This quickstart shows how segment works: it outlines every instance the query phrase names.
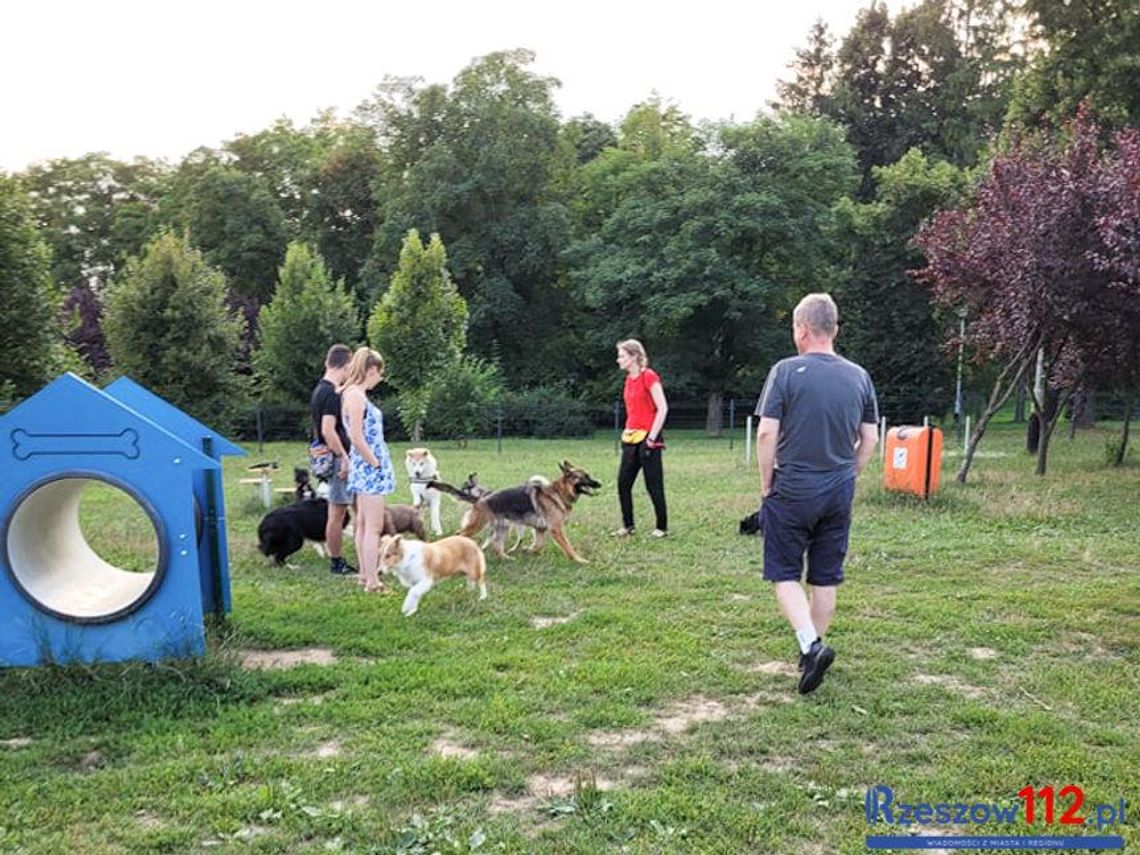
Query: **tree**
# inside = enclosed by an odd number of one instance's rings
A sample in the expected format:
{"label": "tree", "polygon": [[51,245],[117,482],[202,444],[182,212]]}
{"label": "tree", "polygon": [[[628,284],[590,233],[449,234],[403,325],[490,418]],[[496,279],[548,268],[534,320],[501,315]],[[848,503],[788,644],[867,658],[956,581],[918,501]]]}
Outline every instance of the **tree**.
{"label": "tree", "polygon": [[1036,51],[1029,69],[1018,81],[1008,116],[1010,120],[1025,127],[1036,127],[1044,117],[1059,125],[1073,116],[1082,102],[1087,102],[1102,119],[1116,126],[1140,124],[1140,18],[1134,0],[1080,0],[1076,2],[1056,2],[1052,0],[1026,0],[1025,7],[1031,20],[1030,35],[1032,42],[1043,47]]}
{"label": "tree", "polygon": [[836,60],[833,39],[823,18],[817,18],[808,34],[808,46],[796,49],[795,60],[788,66],[796,73],[792,81],[777,81],[778,99],[770,104],[774,109],[818,117],[832,114],[831,97],[834,86],[834,68]]}
{"label": "tree", "polygon": [[1116,134],[1113,155],[1105,160],[1097,180],[1097,232],[1104,246],[1094,252],[1093,261],[1109,278],[1108,288],[1101,296],[1104,302],[1096,313],[1106,321],[1099,335],[1083,336],[1078,344],[1080,359],[1092,387],[1111,388],[1123,394],[1126,403],[1123,428],[1113,461],[1117,467],[1123,463],[1128,447],[1130,422],[1140,394],[1140,130],[1132,128]]}
{"label": "tree", "polygon": [[848,131],[848,139],[857,149],[863,178],[859,198],[869,200],[874,191],[873,168],[893,163],[914,147],[928,156],[962,166],[974,165],[1001,122],[1021,53],[1013,49],[1013,19],[1006,0],[926,0],[891,19],[885,4],[874,0],[860,15],[835,52],[824,28],[818,21],[810,33],[808,47],[797,50],[793,81],[780,83],[778,108],[834,119]]}
{"label": "tree", "polygon": [[223,431],[244,399],[243,379],[233,370],[244,323],[227,309],[225,275],[208,265],[200,252],[192,248],[185,238],[164,231],[148,244],[141,257],[130,259],[123,274],[109,285],[104,329],[115,370],[131,377],[190,414]]}
{"label": "tree", "polygon": [[62,288],[91,287],[97,295],[130,255],[135,255],[158,226],[155,211],[167,179],[167,168],[142,158],[128,164],[114,160],[102,153],[92,153],[76,159],[59,159],[31,166],[19,179],[29,198],[40,233],[52,251],[52,277]]}
{"label": "tree", "polygon": [[468,313],[466,303],[452,281],[448,271],[446,250],[438,234],[433,234],[425,246],[417,231],[411,230],[405,239],[398,266],[388,290],[377,304],[367,324],[369,342],[385,356],[387,378],[401,393],[401,413],[415,440],[419,439],[424,417],[423,392],[438,370],[457,361],[464,351]]}
{"label": "tree", "polygon": [[557,82],[528,70],[535,57],[527,50],[496,52],[475,61],[457,75],[450,89],[434,86],[418,90],[411,86],[378,92],[379,102],[371,108],[388,161],[379,202],[382,219],[367,271],[382,283],[409,228],[440,234],[446,243],[454,280],[470,308],[469,341],[474,354],[496,361],[515,386],[541,380],[550,364],[557,364],[571,349],[562,322],[570,297],[561,286],[561,254],[570,238],[570,220],[565,201],[552,181],[564,153],[552,93]]}
{"label": "tree", "polygon": [[175,189],[173,203],[178,211],[174,222],[185,228],[193,245],[203,252],[207,261],[224,272],[233,291],[264,303],[272,296],[276,279],[276,272],[283,260],[286,246],[285,222],[279,205],[264,178],[246,174],[234,168],[216,164],[210,165],[207,161],[199,171],[193,162],[184,163]]}
{"label": "tree", "polygon": [[685,375],[706,394],[709,432],[718,432],[722,398],[747,370],[774,360],[787,346],[787,310],[804,292],[826,288],[837,279],[832,206],[854,186],[854,159],[838,128],[825,121],[789,116],[719,129],[716,157],[677,145],[658,159],[634,160],[614,182],[616,206],[595,234],[578,242],[570,253],[584,301],[594,310],[596,331],[606,338],[605,354],[610,355],[614,341],[632,334],[650,341],[657,363],[673,377]]}
{"label": "tree", "polygon": [[51,379],[63,364],[62,336],[59,321],[60,295],[50,276],[50,255],[47,247],[37,234],[29,201],[14,180],[0,173],[0,354],[0,400],[19,398],[32,394]]}
{"label": "tree", "polygon": [[334,140],[314,164],[309,178],[310,193],[307,229],[327,264],[332,277],[343,281],[362,299],[366,290],[360,277],[371,249],[379,219],[373,190],[383,179],[383,158],[371,130],[361,125],[349,124],[332,131]]}
{"label": "tree", "polygon": [[939,347],[944,328],[934,309],[929,289],[916,282],[910,272],[923,263],[922,252],[911,242],[920,224],[938,209],[958,204],[968,187],[965,173],[946,162],[932,162],[915,148],[893,165],[873,169],[876,183],[874,200],[863,205],[846,199],[840,206],[844,226],[851,236],[851,275],[836,292],[843,318],[843,331],[839,344],[844,354],[864,366],[875,379],[881,412],[893,423],[921,420],[923,416],[945,412],[952,398],[954,380],[948,360]]}
{"label": "tree", "polygon": [[328,348],[335,343],[357,342],[360,328],[352,296],[344,290],[343,282],[333,282],[321,257],[308,246],[294,241],[287,249],[285,262],[279,272],[279,282],[272,300],[259,311],[260,348],[254,353],[254,364],[260,388],[265,399],[287,402],[306,401],[310,393],[314,377],[319,373]]}
{"label": "tree", "polygon": [[[972,202],[963,210],[940,212],[920,233],[918,241],[927,254],[927,267],[918,273],[921,280],[932,287],[937,302],[949,310],[967,312],[969,337],[980,358],[999,360],[1002,366],[986,409],[972,434],[958,479],[965,482],[974,451],[994,413],[1004,402],[1036,361],[1052,385],[1071,389],[1078,378],[1079,343],[1083,337],[1099,335],[1109,278],[1093,260],[1104,246],[1097,229],[1097,182],[1101,168],[1097,126],[1088,112],[1081,112],[1067,136],[1051,134],[1026,140],[994,159]],[[1032,390],[1033,408],[1041,428],[1036,469],[1038,476],[1046,473],[1050,437],[1063,406],[1050,411],[1048,386]]]}

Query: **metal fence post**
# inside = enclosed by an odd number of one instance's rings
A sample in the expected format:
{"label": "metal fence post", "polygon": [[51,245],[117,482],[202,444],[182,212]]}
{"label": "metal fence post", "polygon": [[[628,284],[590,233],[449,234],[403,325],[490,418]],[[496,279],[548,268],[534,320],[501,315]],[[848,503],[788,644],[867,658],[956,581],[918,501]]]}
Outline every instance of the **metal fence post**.
{"label": "metal fence post", "polygon": [[501,404],[497,406],[496,420],[497,422],[497,451],[500,455],[502,452],[503,422]]}
{"label": "metal fence post", "polygon": [[255,409],[256,417],[256,427],[258,443],[258,449],[259,455],[263,453],[263,447],[264,441],[261,404],[258,404]]}
{"label": "metal fence post", "polygon": [[735,398],[730,398],[729,407],[729,428],[730,452],[734,447],[735,408]]}

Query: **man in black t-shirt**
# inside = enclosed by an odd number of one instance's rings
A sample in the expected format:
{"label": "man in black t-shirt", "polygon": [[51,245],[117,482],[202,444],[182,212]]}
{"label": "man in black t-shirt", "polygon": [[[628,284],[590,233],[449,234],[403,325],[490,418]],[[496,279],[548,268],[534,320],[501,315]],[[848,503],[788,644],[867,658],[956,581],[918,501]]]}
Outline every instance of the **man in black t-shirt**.
{"label": "man in black t-shirt", "polygon": [[352,352],[345,344],[334,344],[326,355],[324,375],[313,390],[310,402],[314,437],[324,442],[334,455],[333,473],[329,479],[328,516],[326,531],[326,546],[330,556],[331,572],[341,575],[356,573],[355,568],[347,564],[341,554],[346,511],[352,500],[347,490],[349,440],[341,419],[341,397],[338,389],[344,379]]}
{"label": "man in black t-shirt", "polygon": [[[758,406],[757,453],[761,476],[760,526],[764,536],[764,578],[772,583],[780,609],[794,631],[801,650],[799,692],[805,694],[817,689],[834,658],[834,650],[822,641],[835,610],[837,586],[843,581],[843,566],[847,551],[856,477],[870,459],[877,441],[878,406],[872,381],[865,369],[835,353],[834,341],[838,331],[838,311],[830,295],[809,294],[794,308],[793,335],[798,355],[778,362],[770,371]],[[806,557],[810,601],[801,583]]]}

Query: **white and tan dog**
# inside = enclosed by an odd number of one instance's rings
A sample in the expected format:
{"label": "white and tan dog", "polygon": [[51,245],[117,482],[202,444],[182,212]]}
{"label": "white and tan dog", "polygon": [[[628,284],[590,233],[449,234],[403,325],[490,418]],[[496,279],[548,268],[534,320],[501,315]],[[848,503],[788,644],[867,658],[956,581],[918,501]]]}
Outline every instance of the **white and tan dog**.
{"label": "white and tan dog", "polygon": [[401,535],[385,535],[380,538],[379,559],[379,572],[384,573],[395,573],[405,587],[409,589],[401,609],[403,616],[410,616],[416,612],[420,600],[438,581],[455,576],[466,575],[469,586],[478,585],[480,601],[487,597],[485,578],[486,564],[483,552],[471,538],[453,535],[431,543],[404,539]]}
{"label": "white and tan dog", "polygon": [[432,533],[437,537],[443,533],[440,518],[441,495],[439,491],[425,483],[440,478],[438,462],[429,449],[420,447],[408,449],[405,460],[413,501],[413,506],[420,507],[425,504],[429,507]]}

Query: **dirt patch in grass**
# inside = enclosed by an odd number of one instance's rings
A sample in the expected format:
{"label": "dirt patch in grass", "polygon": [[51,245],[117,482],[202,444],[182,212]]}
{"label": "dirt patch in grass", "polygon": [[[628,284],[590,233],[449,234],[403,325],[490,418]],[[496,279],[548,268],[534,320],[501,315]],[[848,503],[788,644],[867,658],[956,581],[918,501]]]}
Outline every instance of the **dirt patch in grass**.
{"label": "dirt patch in grass", "polygon": [[950,691],[968,698],[977,699],[986,697],[987,693],[985,689],[965,683],[953,675],[935,675],[919,674],[914,677],[914,681],[923,685],[938,685]]}
{"label": "dirt patch in grass", "polygon": [[984,647],[975,647],[968,650],[969,655],[973,658],[979,660],[990,660],[998,658],[999,654],[995,649]]}
{"label": "dirt patch in grass", "polygon": [[291,668],[301,664],[313,664],[325,666],[337,663],[338,659],[332,650],[327,648],[307,648],[288,650],[245,650],[239,652],[240,665],[247,669],[280,670]]}
{"label": "dirt patch in grass", "polygon": [[774,691],[761,691],[740,697],[740,702],[741,706],[750,710],[777,704],[786,704],[792,702],[794,699],[793,695],[789,692],[782,693]]}
{"label": "dirt patch in grass", "polygon": [[0,747],[8,749],[18,749],[30,746],[33,742],[32,738],[24,737],[18,737],[0,741]]}
{"label": "dirt patch in grass", "polygon": [[492,797],[488,810],[491,815],[532,812],[545,802],[552,800],[565,800],[574,797],[580,787],[595,786],[599,791],[612,790],[618,785],[614,782],[604,778],[577,779],[562,775],[533,774],[527,778],[527,789],[526,793],[510,796],[497,794]]}
{"label": "dirt patch in grass", "polygon": [[776,774],[786,774],[795,770],[802,766],[802,762],[796,758],[788,756],[770,756],[759,762],[759,768],[765,771]]}
{"label": "dirt patch in grass", "polygon": [[290,706],[305,703],[313,705],[322,705],[328,696],[326,693],[321,695],[305,696],[294,696],[282,697],[275,699],[274,703],[279,707]]}
{"label": "dirt patch in grass", "polygon": [[342,745],[339,739],[334,738],[321,743],[311,752],[309,756],[320,758],[331,758],[340,756],[342,752]]}
{"label": "dirt patch in grass", "polygon": [[544,629],[554,625],[565,624],[576,618],[581,613],[576,611],[566,616],[536,616],[531,619],[531,625],[536,629]]}
{"label": "dirt patch in grass", "polygon": [[719,701],[698,695],[674,703],[656,719],[657,726],[667,733],[674,735],[682,733],[694,724],[710,721],[719,721],[728,717],[729,711],[725,705]]}
{"label": "dirt patch in grass", "polygon": [[165,828],[166,824],[163,820],[156,815],[147,811],[139,811],[134,814],[134,818],[137,824],[144,830],[155,830]]}
{"label": "dirt patch in grass", "polygon": [[618,731],[595,731],[587,735],[587,740],[592,746],[602,748],[621,748],[649,741],[660,741],[660,735],[652,731],[642,730],[620,730]]}
{"label": "dirt patch in grass", "polygon": [[797,678],[799,677],[799,672],[796,665],[788,661],[778,660],[773,661],[757,662],[749,665],[744,669],[749,673],[756,673],[774,675],[780,675]]}
{"label": "dirt patch in grass", "polygon": [[467,760],[477,757],[479,752],[472,748],[465,746],[459,742],[457,734],[449,732],[444,734],[431,743],[429,750],[434,755],[445,758],[452,758]]}

